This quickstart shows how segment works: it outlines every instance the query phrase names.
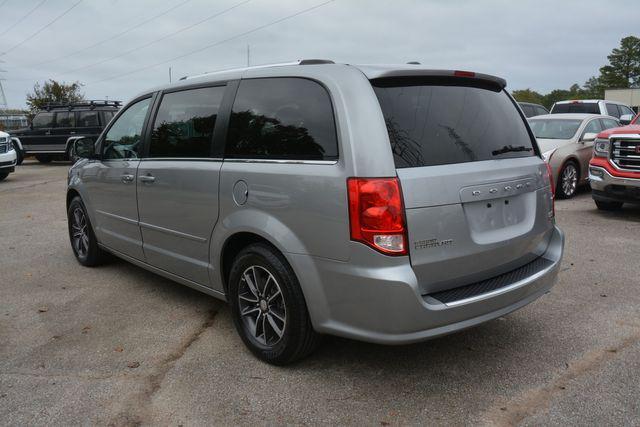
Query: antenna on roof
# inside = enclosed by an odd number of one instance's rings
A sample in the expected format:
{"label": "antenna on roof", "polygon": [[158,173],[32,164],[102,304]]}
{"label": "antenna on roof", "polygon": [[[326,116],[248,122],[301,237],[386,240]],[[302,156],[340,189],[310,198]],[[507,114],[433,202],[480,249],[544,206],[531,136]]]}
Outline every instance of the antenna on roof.
{"label": "antenna on roof", "polygon": [[407,64],[414,65],[421,65],[421,63],[417,61],[409,61],[411,62],[407,62]]}

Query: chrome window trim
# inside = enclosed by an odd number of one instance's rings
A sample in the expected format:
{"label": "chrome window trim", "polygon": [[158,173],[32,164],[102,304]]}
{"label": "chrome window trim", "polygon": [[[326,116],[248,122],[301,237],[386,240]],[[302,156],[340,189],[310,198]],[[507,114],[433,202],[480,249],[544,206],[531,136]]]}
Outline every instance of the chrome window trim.
{"label": "chrome window trim", "polygon": [[201,157],[160,157],[156,158],[152,157],[144,157],[137,160],[144,161],[187,161],[194,162],[192,161],[215,162],[219,162],[223,161],[223,158],[217,158],[219,157],[213,158],[205,157],[199,158]]}
{"label": "chrome window trim", "polygon": [[230,159],[226,158],[224,160],[225,162],[240,163],[255,163],[278,164],[296,164],[319,165],[334,165],[338,163],[338,160],[299,160],[277,159],[252,159],[234,158]]}

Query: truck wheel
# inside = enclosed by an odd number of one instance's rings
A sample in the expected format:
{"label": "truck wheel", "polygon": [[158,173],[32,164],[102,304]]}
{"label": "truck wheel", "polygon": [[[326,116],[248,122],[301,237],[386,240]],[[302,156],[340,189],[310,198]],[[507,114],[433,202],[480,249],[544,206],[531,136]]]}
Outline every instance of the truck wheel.
{"label": "truck wheel", "polygon": [[9,173],[4,172],[0,172],[0,181],[2,181],[8,177]]}
{"label": "truck wheel", "polygon": [[608,202],[595,200],[596,205],[599,210],[610,211],[614,211],[619,210],[623,206],[623,202]]}
{"label": "truck wheel", "polygon": [[52,160],[52,156],[47,154],[36,154],[35,157],[40,163],[46,164],[51,162]]}
{"label": "truck wheel", "polygon": [[229,299],[233,321],[241,338],[250,351],[261,360],[276,365],[284,365],[292,363],[310,354],[319,342],[319,336],[312,327],[305,300],[297,279],[291,268],[281,254],[266,244],[259,243],[250,245],[241,251],[234,261],[229,277]]}
{"label": "truck wheel", "polygon": [[20,165],[23,163],[24,157],[22,150],[17,147],[15,147],[16,155],[17,159],[16,160],[16,165]]}

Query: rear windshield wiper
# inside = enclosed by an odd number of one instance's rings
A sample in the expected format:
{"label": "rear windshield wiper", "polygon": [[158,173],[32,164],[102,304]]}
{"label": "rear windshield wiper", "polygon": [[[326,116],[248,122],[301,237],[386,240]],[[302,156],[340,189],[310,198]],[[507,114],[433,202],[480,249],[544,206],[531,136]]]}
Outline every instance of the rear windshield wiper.
{"label": "rear windshield wiper", "polygon": [[517,146],[507,145],[509,146],[504,146],[500,149],[493,151],[492,150],[492,155],[495,156],[510,152],[512,152],[532,151],[532,147],[521,146]]}

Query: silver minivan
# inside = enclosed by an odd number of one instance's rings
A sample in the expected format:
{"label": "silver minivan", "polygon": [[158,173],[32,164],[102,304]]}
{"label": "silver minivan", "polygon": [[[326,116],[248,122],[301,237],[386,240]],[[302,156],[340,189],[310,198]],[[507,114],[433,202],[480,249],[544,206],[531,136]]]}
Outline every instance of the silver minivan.
{"label": "silver minivan", "polygon": [[413,343],[470,327],[519,309],[549,291],[555,282],[563,252],[564,234],[555,226],[553,192],[550,175],[523,114],[506,91],[504,79],[466,71],[429,70],[416,65],[386,66],[355,66],[323,60],[305,60],[296,63],[227,71],[190,78],[145,92],[122,109],[96,141],[85,138],[75,143],[75,155],[82,158],[69,170],[67,197],[69,232],[73,251],[81,265],[97,266],[108,252],[163,276],[229,302],[235,325],[244,343],[257,357],[274,364],[288,364],[312,352],[323,333],[383,344]]}

